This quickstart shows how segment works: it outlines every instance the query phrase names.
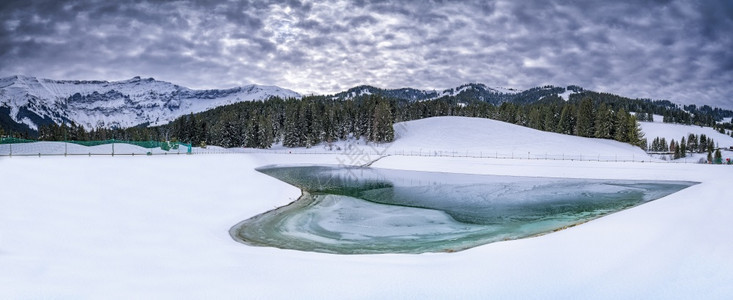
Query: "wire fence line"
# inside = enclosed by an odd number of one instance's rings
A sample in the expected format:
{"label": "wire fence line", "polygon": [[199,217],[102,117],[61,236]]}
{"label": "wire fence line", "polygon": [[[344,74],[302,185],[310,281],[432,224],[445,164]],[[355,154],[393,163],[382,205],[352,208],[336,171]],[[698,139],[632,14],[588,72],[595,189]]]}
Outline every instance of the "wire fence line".
{"label": "wire fence line", "polygon": [[[529,160],[582,161],[609,162],[664,163],[698,163],[698,160],[692,159],[681,159],[674,161],[658,159],[646,155],[642,156],[605,155],[569,154],[562,153],[558,154],[544,153],[537,154],[529,152],[509,152],[505,153],[496,151],[471,151],[449,150],[431,150],[423,149],[397,150],[390,149],[380,152],[366,152],[360,153],[358,157],[354,159],[365,163],[382,156],[430,157],[480,158],[481,159],[504,159]],[[282,154],[339,154],[349,156],[349,152],[339,151],[310,151],[306,149],[279,150],[253,149],[241,149],[232,153],[259,153]]]}
{"label": "wire fence line", "polygon": [[654,158],[648,155],[611,155],[567,153],[500,152],[498,151],[470,150],[396,149],[387,145],[374,144],[362,145],[350,144],[343,147],[323,146],[317,146],[310,148],[287,148],[265,149],[243,148],[224,148],[213,146],[204,148],[185,145],[151,147],[147,148],[140,142],[133,144],[122,142],[117,142],[88,146],[71,142],[25,142],[21,143],[10,143],[0,144],[0,157],[27,156],[155,156],[163,155],[236,154],[256,153],[290,155],[310,154],[315,155],[340,155],[339,163],[353,165],[365,165],[380,157],[387,156],[426,157],[456,157],[489,159],[543,160],[570,161],[621,162],[654,163],[699,163],[699,160],[691,159],[665,160]]}

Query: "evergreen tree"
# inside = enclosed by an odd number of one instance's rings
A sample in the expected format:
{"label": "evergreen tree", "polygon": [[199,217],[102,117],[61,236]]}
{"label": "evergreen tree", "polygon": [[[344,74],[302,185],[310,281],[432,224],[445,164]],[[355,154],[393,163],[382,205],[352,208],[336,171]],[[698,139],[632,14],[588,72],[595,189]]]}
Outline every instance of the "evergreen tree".
{"label": "evergreen tree", "polygon": [[380,143],[385,142],[390,142],[394,140],[394,135],[391,112],[389,106],[386,102],[382,101],[376,105],[374,112],[374,116],[372,135],[369,140]]}
{"label": "evergreen tree", "polygon": [[528,125],[529,127],[534,129],[543,130],[543,121],[544,121],[541,117],[541,115],[540,108],[536,107],[532,107],[534,108],[531,108],[530,113],[528,117]]}
{"label": "evergreen tree", "polygon": [[596,138],[611,139],[613,136],[613,128],[614,126],[612,118],[612,112],[604,103],[600,104],[596,115],[595,126],[595,131],[594,135]]}
{"label": "evergreen tree", "polygon": [[687,150],[690,152],[698,152],[698,138],[696,134],[691,133],[688,135],[687,144]]}
{"label": "evergreen tree", "polygon": [[630,133],[629,126],[629,115],[624,109],[620,109],[616,114],[616,126],[614,139],[621,142],[626,142],[624,143],[630,142],[629,137],[629,131]]}
{"label": "evergreen tree", "polygon": [[707,146],[708,146],[707,137],[705,134],[701,134],[699,138],[698,149],[697,151],[701,153],[708,151]]}
{"label": "evergreen tree", "polygon": [[[208,141],[208,133],[209,135],[208,129],[208,125],[206,121],[204,120],[199,123],[199,128],[198,128],[196,140],[198,145],[205,146],[207,141]],[[152,137],[147,139],[152,140]]]}
{"label": "evergreen tree", "polygon": [[293,99],[289,99],[286,105],[285,119],[283,126],[283,145],[286,147],[298,147],[303,145],[304,143],[302,140],[301,129],[299,126],[300,115],[299,111],[300,111],[301,102],[297,100]]}
{"label": "evergreen tree", "polygon": [[720,150],[721,149],[716,149],[714,159],[713,163],[714,162],[716,164],[722,164],[722,154]]}
{"label": "evergreen tree", "polygon": [[196,116],[191,113],[188,118],[188,123],[186,127],[187,129],[187,136],[186,138],[187,142],[192,144],[193,145],[198,144],[197,138],[200,136],[199,132],[200,128],[198,124]]}
{"label": "evergreen tree", "polygon": [[640,147],[645,150],[647,143],[645,137],[644,139],[644,134],[639,124],[636,120],[635,116],[630,116],[628,119],[629,124],[628,127],[629,133],[627,134],[628,142],[629,143]]}
{"label": "evergreen tree", "polygon": [[257,134],[258,136],[258,140],[257,147],[262,149],[266,149],[271,147],[274,141],[274,136],[272,123],[270,115],[266,114],[262,114],[257,121],[259,126],[257,126],[258,130]]}
{"label": "evergreen tree", "polygon": [[550,132],[554,132],[556,131],[556,127],[558,120],[557,121],[555,117],[556,115],[554,108],[546,107],[544,113],[543,130]]}
{"label": "evergreen tree", "polygon": [[674,139],[672,139],[669,144],[669,152],[676,153],[674,152],[678,152],[676,143],[675,143]]}
{"label": "evergreen tree", "polygon": [[595,117],[593,110],[593,105],[591,99],[587,98],[581,101],[577,111],[576,124],[576,129],[575,131],[577,135],[585,137],[591,137],[595,136],[595,130],[593,121]]}
{"label": "evergreen tree", "polygon": [[661,150],[659,151],[663,151],[665,152],[669,151],[669,147],[667,143],[665,138],[663,136],[660,141],[661,143]]}
{"label": "evergreen tree", "polygon": [[680,156],[682,157],[686,157],[687,147],[686,141],[684,135],[682,138],[679,146],[680,150]]}
{"label": "evergreen tree", "polygon": [[563,108],[559,118],[559,122],[556,128],[558,133],[566,134],[571,135],[573,134],[573,130],[575,126],[574,117],[574,106],[570,104],[566,104]]}

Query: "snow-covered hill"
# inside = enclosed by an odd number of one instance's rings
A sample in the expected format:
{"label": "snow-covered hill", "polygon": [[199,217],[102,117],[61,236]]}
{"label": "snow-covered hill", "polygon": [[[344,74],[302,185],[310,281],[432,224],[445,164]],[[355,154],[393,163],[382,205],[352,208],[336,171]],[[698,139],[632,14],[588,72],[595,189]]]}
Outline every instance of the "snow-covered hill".
{"label": "snow-covered hill", "polygon": [[467,153],[474,155],[482,153],[488,157],[497,153],[503,156],[513,153],[517,157],[543,158],[545,154],[555,156],[564,154],[568,157],[578,157],[582,155],[589,159],[599,157],[647,157],[646,153],[641,149],[625,143],[604,139],[587,138],[542,131],[490,119],[461,117],[436,117],[395,124],[395,140],[389,147],[398,150],[434,152],[451,152],[455,151],[459,154]]}
{"label": "snow-covered hill", "polygon": [[146,123],[154,125],[167,123],[182,115],[199,112],[219,106],[244,101],[263,100],[273,96],[300,98],[299,94],[293,91],[274,86],[251,85],[221,90],[193,90],[170,83],[149,78],[144,79],[139,77],[121,81],[78,81],[54,80],[23,76],[0,77],[0,113],[7,115],[14,121],[35,130],[41,125],[53,122],[58,123],[72,121],[89,129],[100,126],[113,127],[129,127]]}

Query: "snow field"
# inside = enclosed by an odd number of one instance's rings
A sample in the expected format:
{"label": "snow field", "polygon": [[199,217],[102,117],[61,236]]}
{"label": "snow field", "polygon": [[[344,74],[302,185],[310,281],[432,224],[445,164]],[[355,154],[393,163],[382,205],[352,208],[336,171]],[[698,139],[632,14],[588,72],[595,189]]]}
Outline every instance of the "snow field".
{"label": "snow field", "polygon": [[[353,153],[287,155],[264,152],[232,155],[21,157],[0,157],[0,271],[0,298],[219,298],[316,299],[370,298],[598,298],[729,299],[733,293],[733,238],[733,203],[729,195],[733,167],[720,165],[497,159],[458,157],[388,156],[374,163],[373,167],[424,171],[526,176],[608,179],[683,180],[702,183],[658,200],[557,232],[533,238],[488,244],[461,252],[412,255],[336,255],[246,246],[233,241],[227,231],[238,222],[296,200],[301,191],[253,169],[270,164],[360,164],[363,157]],[[432,124],[416,121],[401,129],[399,139],[385,148],[458,149],[519,149],[532,152],[543,147],[626,154],[636,151],[616,142],[563,136],[460,117],[455,123],[435,117]]]}
{"label": "snow field", "polygon": [[375,163],[374,167],[485,174],[590,178],[693,180],[703,183],[655,201],[559,232],[528,239],[496,243],[450,254],[344,256],[245,246],[230,239],[228,229],[240,221],[297,199],[300,190],[252,169],[261,165],[302,163],[339,164],[339,157],[326,155],[300,155],[251,154],[234,155],[127,157],[18,157],[1,159],[0,182],[14,188],[4,190],[0,203],[0,266],[1,298],[37,298],[41,297],[102,298],[399,298],[431,297],[446,298],[524,297],[622,298],[725,298],[733,293],[728,281],[733,280],[733,242],[728,238],[733,232],[733,204],[725,194],[733,169],[725,166],[662,164],[508,160],[428,157],[387,157]]}
{"label": "snow field", "polygon": [[609,160],[618,157],[630,160],[635,156],[637,161],[645,157],[648,162],[649,157],[644,151],[637,147],[611,140],[585,138],[542,131],[489,119],[461,117],[435,117],[395,124],[395,141],[387,147],[394,150],[399,154],[401,150],[405,150],[409,153],[423,152],[432,153],[444,153],[449,154],[455,152],[460,155],[466,153],[477,156],[492,157],[497,154],[501,157],[512,155],[516,158],[528,157],[535,159],[542,159],[546,156],[557,159],[568,158],[580,159],[583,155],[587,159],[594,160],[599,157]]}

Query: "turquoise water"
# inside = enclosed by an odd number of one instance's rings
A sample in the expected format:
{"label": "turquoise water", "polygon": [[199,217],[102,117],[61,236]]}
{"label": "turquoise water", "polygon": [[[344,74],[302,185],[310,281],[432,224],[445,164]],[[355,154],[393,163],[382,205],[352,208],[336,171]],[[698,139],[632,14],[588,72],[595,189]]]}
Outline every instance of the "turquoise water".
{"label": "turquoise water", "polygon": [[371,168],[326,166],[300,166],[288,167],[268,166],[257,170],[303,189],[303,195],[295,202],[241,222],[231,229],[230,233],[235,240],[251,245],[320,252],[346,254],[448,252],[457,251],[497,241],[522,238],[550,232],[663,197],[695,184],[691,182],[569,179],[460,174],[406,171]]}

